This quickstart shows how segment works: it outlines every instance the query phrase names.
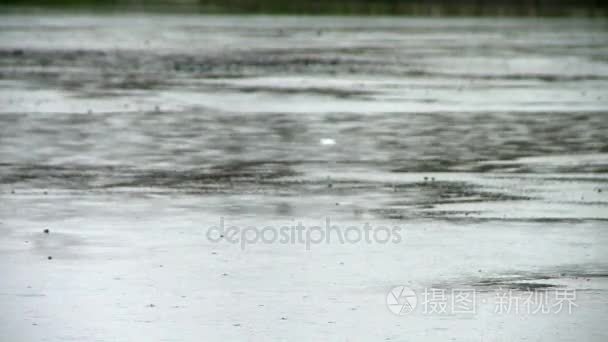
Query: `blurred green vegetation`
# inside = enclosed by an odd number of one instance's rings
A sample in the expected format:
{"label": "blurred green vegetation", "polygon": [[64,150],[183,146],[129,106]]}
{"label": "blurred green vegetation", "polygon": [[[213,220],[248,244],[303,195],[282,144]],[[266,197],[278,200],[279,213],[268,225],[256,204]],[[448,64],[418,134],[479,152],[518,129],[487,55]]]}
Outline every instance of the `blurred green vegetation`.
{"label": "blurred green vegetation", "polygon": [[42,9],[104,11],[150,11],[200,13],[237,13],[260,14],[316,14],[339,15],[405,15],[428,16],[608,16],[608,1],[604,0],[2,0],[0,10],[29,10]]}

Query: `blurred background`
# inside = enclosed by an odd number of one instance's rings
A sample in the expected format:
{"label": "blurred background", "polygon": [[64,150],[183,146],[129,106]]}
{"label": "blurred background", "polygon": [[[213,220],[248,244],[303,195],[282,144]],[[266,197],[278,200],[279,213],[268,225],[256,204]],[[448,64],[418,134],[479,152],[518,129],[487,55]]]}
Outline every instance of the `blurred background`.
{"label": "blurred background", "polygon": [[2,3],[6,6],[15,5],[33,7],[85,9],[170,11],[179,12],[220,13],[310,14],[373,15],[404,15],[431,16],[444,15],[477,16],[485,15],[496,16],[570,16],[574,15],[595,16],[606,16],[607,2],[600,0],[322,0],[294,0],[290,1],[278,0],[110,0],[106,1],[98,0],[7,0]]}

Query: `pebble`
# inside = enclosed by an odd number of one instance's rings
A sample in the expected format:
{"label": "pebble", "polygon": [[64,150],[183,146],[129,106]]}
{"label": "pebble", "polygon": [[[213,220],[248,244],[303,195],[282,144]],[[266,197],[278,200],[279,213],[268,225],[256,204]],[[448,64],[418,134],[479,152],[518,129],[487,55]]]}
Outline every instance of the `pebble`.
{"label": "pebble", "polygon": [[50,232],[50,230],[48,229],[44,229],[44,231],[43,231],[45,234],[49,234]]}
{"label": "pebble", "polygon": [[47,258],[48,260],[52,260],[53,259],[52,256],[48,256]]}

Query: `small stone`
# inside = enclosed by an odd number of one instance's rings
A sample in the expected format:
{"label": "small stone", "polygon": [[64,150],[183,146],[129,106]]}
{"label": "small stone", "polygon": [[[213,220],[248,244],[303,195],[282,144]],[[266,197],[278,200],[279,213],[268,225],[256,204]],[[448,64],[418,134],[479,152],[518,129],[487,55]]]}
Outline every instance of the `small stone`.
{"label": "small stone", "polygon": [[228,276],[228,273],[223,273],[222,276]]}
{"label": "small stone", "polygon": [[287,318],[285,317],[281,317],[281,320],[287,320]]}
{"label": "small stone", "polygon": [[43,231],[45,234],[49,234],[50,232],[50,230],[48,229],[44,229],[44,231]]}
{"label": "small stone", "polygon": [[52,260],[53,259],[52,256],[48,256],[47,258],[48,260]]}

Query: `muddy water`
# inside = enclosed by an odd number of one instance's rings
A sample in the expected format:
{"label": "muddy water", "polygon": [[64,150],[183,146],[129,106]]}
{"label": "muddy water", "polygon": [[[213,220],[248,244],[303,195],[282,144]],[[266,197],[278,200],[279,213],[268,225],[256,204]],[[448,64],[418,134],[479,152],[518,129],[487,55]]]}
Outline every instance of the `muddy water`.
{"label": "muddy water", "polygon": [[[604,21],[569,19],[453,19],[242,17],[135,15],[72,16],[56,15],[3,15],[0,21],[0,202],[0,306],[15,314],[0,322],[0,334],[13,339],[139,340],[153,338],[180,341],[207,339],[339,339],[516,340],[605,340],[608,333],[600,322],[606,319],[608,220],[608,27]],[[328,218],[340,226],[370,224],[402,227],[404,240],[398,244],[322,244],[307,250],[302,244],[261,244],[242,246],[207,241],[206,230],[221,219],[239,225],[321,224]],[[474,316],[412,314],[406,317],[392,315],[385,307],[385,296],[394,285],[407,285],[420,293],[427,287],[479,289],[479,312]],[[490,303],[497,288],[509,288],[521,297],[532,290],[577,289],[579,310],[570,315],[496,316]]]}

